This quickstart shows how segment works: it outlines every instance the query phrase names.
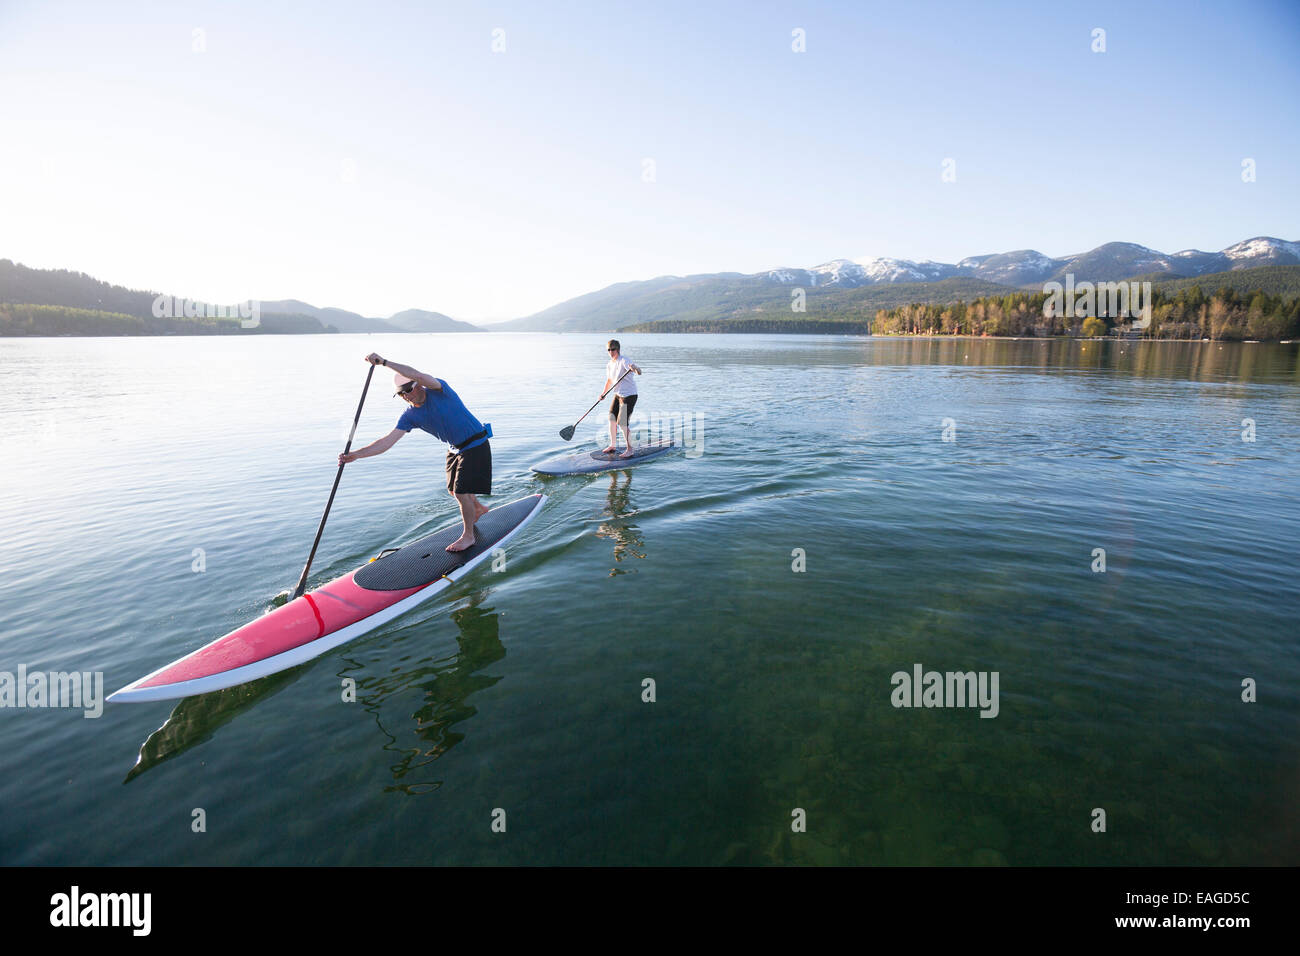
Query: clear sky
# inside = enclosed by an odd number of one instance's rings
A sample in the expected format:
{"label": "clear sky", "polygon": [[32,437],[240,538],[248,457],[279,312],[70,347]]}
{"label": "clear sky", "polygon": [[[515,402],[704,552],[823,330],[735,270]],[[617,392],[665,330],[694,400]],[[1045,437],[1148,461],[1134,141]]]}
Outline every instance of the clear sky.
{"label": "clear sky", "polygon": [[[749,272],[880,255],[944,261],[1029,247],[1057,257],[1115,240],[1212,251],[1257,234],[1300,240],[1300,2],[1153,3],[695,2],[65,2],[0,0],[0,256],[41,268],[72,268],[118,284],[220,302],[291,297],[377,316],[417,307],[476,322],[519,317],[614,282],[713,271]],[[1255,160],[1256,182],[1241,181],[1244,158]],[[1105,29],[1105,53],[1092,52],[1094,28]],[[942,182],[943,160],[955,160],[955,182]],[[793,30],[804,30],[806,52],[793,51]]]}

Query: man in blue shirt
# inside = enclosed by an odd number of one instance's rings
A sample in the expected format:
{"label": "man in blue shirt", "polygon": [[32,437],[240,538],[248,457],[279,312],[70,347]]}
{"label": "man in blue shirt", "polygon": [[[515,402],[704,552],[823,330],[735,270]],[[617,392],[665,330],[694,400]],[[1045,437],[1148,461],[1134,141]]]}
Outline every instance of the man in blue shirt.
{"label": "man in blue shirt", "polygon": [[420,428],[451,446],[446,459],[447,487],[459,506],[464,524],[462,536],[445,549],[450,552],[464,551],[475,543],[473,524],[490,509],[478,501],[477,494],[491,494],[491,453],[488,438],[490,431],[471,414],[457,395],[445,382],[407,366],[385,360],[375,352],[365,358],[369,363],[383,365],[394,371],[397,392],[409,405],[392,432],[363,448],[339,456],[339,465],[384,453],[413,428]]}

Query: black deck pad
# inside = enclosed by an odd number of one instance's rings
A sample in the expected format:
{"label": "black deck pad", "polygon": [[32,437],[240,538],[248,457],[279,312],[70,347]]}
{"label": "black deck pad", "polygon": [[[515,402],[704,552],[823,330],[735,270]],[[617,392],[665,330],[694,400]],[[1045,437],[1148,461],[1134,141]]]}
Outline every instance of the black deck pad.
{"label": "black deck pad", "polygon": [[445,547],[459,538],[462,530],[461,522],[426,536],[366,565],[355,573],[353,580],[359,586],[372,591],[394,591],[425,585],[466,564],[477,556],[491,550],[499,541],[513,530],[536,508],[539,496],[533,495],[490,510],[475,525],[476,543],[466,550],[456,553],[446,552]]}
{"label": "black deck pad", "polygon": [[633,454],[627,458],[621,457],[624,449],[610,453],[599,451],[592,452],[590,456],[593,460],[604,461],[616,461],[620,460],[633,461],[650,454],[657,453],[673,446],[673,442],[669,440],[661,440],[656,442],[645,444],[635,448]]}

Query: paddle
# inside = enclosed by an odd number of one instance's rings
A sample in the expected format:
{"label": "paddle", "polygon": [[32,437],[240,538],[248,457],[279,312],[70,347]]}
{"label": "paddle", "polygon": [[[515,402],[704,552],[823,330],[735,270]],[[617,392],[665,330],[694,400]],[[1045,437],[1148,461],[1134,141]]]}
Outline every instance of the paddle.
{"label": "paddle", "polygon": [[630,368],[623,373],[610,389],[605,391],[596,402],[580,418],[577,422],[570,426],[565,426],[560,432],[561,437],[566,441],[571,440],[577,426],[606,396],[625,376],[633,370]]}
{"label": "paddle", "polygon": [[[340,462],[333,485],[308,558],[297,586],[292,595],[292,600],[304,595],[307,578],[316,552],[343,472],[344,464]],[[347,454],[353,441],[366,395],[375,366],[372,362],[369,368],[354,420],[343,454]],[[290,599],[289,591],[283,591],[272,601],[276,606],[282,605]]]}

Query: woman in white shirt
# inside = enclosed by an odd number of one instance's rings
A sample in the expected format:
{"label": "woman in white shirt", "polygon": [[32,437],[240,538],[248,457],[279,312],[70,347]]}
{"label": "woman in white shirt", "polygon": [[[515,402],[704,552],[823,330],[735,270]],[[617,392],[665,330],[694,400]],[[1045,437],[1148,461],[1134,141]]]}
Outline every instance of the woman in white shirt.
{"label": "woman in white shirt", "polygon": [[633,455],[628,422],[637,399],[637,390],[634,378],[627,374],[630,370],[637,375],[643,374],[641,369],[621,354],[620,345],[617,340],[609,340],[607,347],[610,358],[607,368],[607,376],[602,392],[602,396],[614,388],[615,396],[610,406],[609,419],[610,445],[603,451],[610,454],[617,452],[617,428],[622,427],[627,449],[619,458],[628,458]]}

